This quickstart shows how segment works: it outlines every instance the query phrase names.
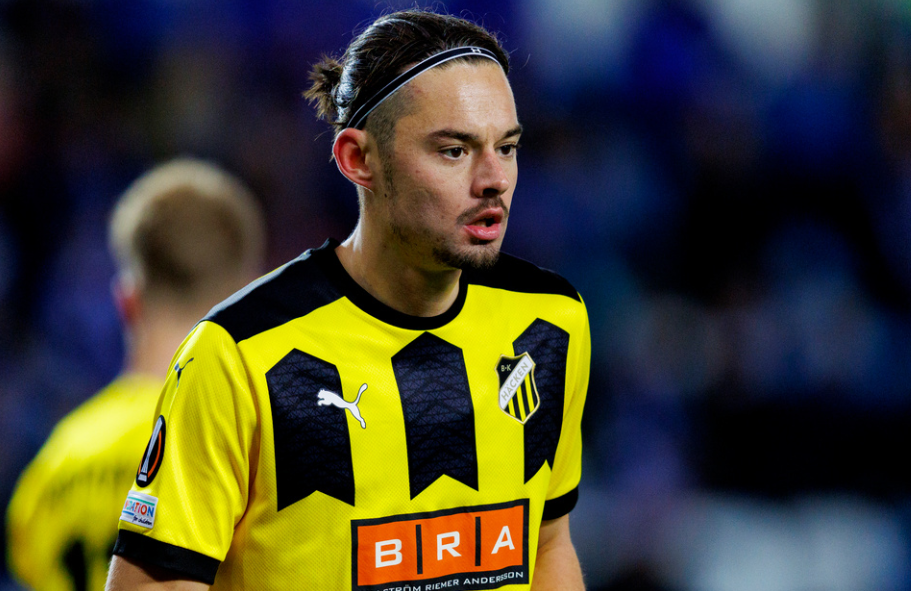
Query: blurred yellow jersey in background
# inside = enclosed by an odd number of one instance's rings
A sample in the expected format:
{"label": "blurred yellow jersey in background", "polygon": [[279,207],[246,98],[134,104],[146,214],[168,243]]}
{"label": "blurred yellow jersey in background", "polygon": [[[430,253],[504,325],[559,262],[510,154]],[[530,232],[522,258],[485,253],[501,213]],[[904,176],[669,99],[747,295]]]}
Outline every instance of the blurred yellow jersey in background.
{"label": "blurred yellow jersey in background", "polygon": [[161,379],[145,375],[123,374],[64,418],[55,428],[48,440],[20,477],[10,503],[7,516],[8,562],[10,570],[21,584],[38,591],[80,591],[86,589],[103,589],[117,530],[119,508],[136,475],[139,459],[148,440],[152,414],[162,387]]}

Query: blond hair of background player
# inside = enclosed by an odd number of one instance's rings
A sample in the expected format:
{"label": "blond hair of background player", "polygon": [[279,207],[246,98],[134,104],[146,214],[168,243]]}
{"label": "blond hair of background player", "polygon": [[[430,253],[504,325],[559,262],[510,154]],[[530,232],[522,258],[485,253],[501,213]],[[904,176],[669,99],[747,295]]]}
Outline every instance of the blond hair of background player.
{"label": "blond hair of background player", "polygon": [[148,439],[149,422],[174,351],[192,327],[212,306],[256,277],[263,266],[265,247],[265,218],[255,197],[243,181],[211,162],[181,157],[155,167],[135,181],[117,202],[109,222],[109,243],[118,271],[113,283],[113,296],[121,317],[125,344],[124,366],[118,378],[61,420],[38,454],[21,475],[7,512],[9,568],[19,582],[35,590],[102,589],[117,529],[118,511],[137,469],[137,462]]}

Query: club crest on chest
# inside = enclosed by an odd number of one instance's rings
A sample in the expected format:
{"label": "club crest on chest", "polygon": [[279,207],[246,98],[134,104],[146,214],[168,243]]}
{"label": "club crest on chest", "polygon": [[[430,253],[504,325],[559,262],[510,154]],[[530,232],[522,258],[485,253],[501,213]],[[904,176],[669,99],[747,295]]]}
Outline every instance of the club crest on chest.
{"label": "club crest on chest", "polygon": [[499,407],[508,415],[520,423],[525,424],[540,406],[540,397],[535,384],[534,377],[535,364],[528,352],[517,356],[501,356],[496,367],[499,380]]}

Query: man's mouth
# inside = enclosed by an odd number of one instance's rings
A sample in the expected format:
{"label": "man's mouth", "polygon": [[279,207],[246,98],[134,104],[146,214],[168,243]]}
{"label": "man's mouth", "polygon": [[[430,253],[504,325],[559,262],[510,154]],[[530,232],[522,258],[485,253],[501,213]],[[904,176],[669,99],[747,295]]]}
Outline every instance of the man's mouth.
{"label": "man's mouth", "polygon": [[478,225],[485,226],[489,227],[495,224],[499,223],[502,216],[489,215],[482,218],[474,222],[472,225]]}
{"label": "man's mouth", "polygon": [[480,241],[487,242],[495,240],[500,236],[502,228],[502,222],[504,219],[504,211],[499,208],[488,208],[474,216],[465,224],[465,229],[469,235]]}

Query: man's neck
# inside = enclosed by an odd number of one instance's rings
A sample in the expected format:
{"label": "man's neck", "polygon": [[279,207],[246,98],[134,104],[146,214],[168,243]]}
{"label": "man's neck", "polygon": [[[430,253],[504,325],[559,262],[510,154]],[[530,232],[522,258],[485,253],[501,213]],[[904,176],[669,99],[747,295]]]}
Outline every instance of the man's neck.
{"label": "man's neck", "polygon": [[128,329],[125,336],[126,340],[125,371],[159,377],[164,380],[174,353],[194,324],[197,319],[188,317],[176,317],[172,312],[154,313],[141,319]]}
{"label": "man's neck", "polygon": [[447,312],[458,296],[461,271],[457,269],[437,270],[424,269],[407,260],[397,249],[386,247],[366,234],[360,223],[351,236],[336,249],[339,260],[349,275],[372,296],[387,306],[405,314],[421,317],[432,317]]}

